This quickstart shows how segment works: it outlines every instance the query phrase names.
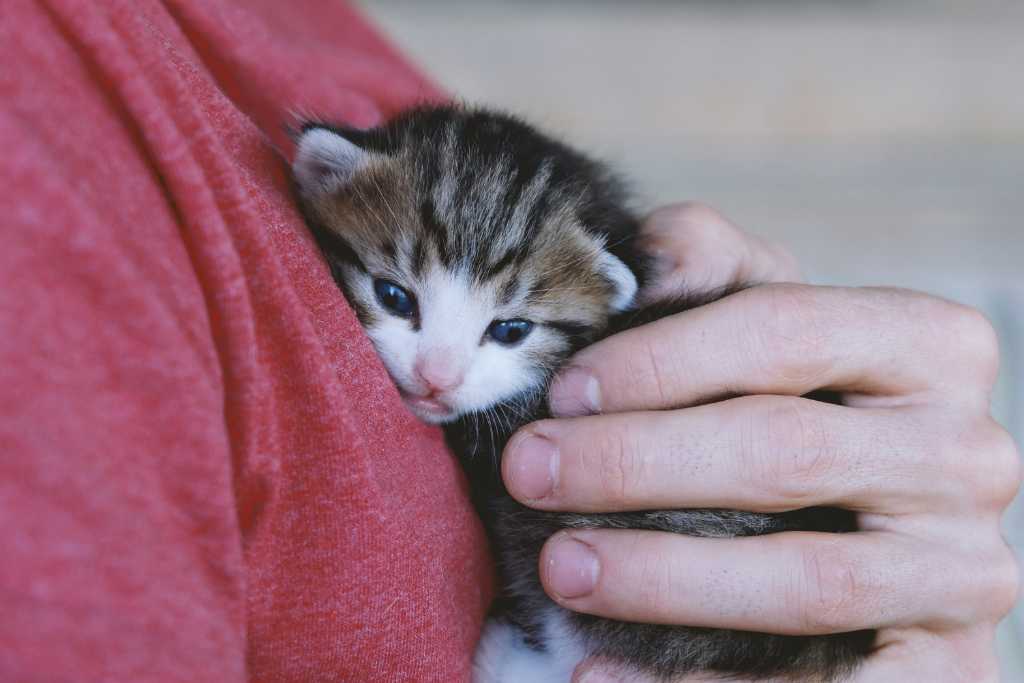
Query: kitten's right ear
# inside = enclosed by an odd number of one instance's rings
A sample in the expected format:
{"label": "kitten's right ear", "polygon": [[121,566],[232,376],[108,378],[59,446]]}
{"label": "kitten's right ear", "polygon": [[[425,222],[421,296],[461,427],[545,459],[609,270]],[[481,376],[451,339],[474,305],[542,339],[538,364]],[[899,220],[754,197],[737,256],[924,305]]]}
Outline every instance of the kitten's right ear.
{"label": "kitten's right ear", "polygon": [[348,184],[354,175],[365,162],[368,155],[363,149],[351,142],[335,129],[314,124],[305,124],[296,141],[297,147],[292,169],[300,190],[303,194],[310,195],[332,192]]}

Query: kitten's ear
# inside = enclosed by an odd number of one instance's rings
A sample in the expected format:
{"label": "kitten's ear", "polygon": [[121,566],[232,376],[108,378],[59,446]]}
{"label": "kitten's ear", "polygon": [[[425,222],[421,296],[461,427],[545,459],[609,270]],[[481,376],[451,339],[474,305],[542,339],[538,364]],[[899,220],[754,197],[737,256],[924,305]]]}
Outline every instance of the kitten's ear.
{"label": "kitten's ear", "polygon": [[308,195],[331,192],[348,184],[357,170],[364,164],[368,155],[364,150],[347,139],[339,132],[331,128],[306,124],[296,141],[297,147],[292,169],[301,192]]}
{"label": "kitten's ear", "polygon": [[610,304],[612,311],[618,313],[630,308],[634,302],[638,289],[638,282],[636,276],[624,262],[609,252],[602,250],[598,266],[599,272],[612,283],[614,294]]}

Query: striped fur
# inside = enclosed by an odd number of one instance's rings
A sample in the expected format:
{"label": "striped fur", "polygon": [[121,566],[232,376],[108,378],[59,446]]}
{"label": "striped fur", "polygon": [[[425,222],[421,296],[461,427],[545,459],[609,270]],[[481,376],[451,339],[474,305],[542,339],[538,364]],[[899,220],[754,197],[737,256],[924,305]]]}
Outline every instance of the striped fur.
{"label": "striped fur", "polygon": [[[445,416],[417,414],[436,422],[474,411],[483,411],[526,392],[541,390],[550,374],[567,355],[603,330],[611,314],[629,305],[645,270],[634,244],[638,222],[624,207],[621,187],[597,164],[514,119],[487,112],[447,107],[413,110],[380,129],[356,132],[321,123],[305,123],[299,136],[295,172],[302,207],[351,302],[393,377],[407,396],[423,393],[413,371],[414,352],[428,346],[447,349],[465,356],[466,389],[445,398],[456,410]],[[474,305],[444,309],[432,318],[397,321],[380,308],[371,286],[374,279],[387,279],[414,293],[427,308],[444,296],[464,294]],[[519,348],[498,350],[483,337],[492,319],[527,319],[538,326]],[[447,318],[447,334],[458,328],[465,338],[436,340],[408,333]]]}
{"label": "striped fur", "polygon": [[[500,455],[512,432],[531,421],[547,417],[545,395],[552,373],[576,350],[611,333],[691,308],[717,296],[677,301],[635,311],[629,308],[638,285],[645,280],[645,264],[635,244],[638,222],[627,208],[621,186],[603,167],[515,119],[498,113],[447,106],[411,110],[383,127],[363,132],[310,121],[300,131],[294,173],[300,205],[345,293],[411,409],[427,421],[446,423],[446,436],[470,477],[474,500],[489,531],[503,585],[494,616],[480,649],[476,681],[566,680],[580,656],[611,657],[665,682],[697,670],[728,677],[829,681],[848,675],[873,645],[874,632],[802,637],[619,622],[569,612],[555,605],[541,588],[537,568],[542,543],[559,529],[588,527],[639,528],[710,537],[748,536],[789,530],[848,531],[857,528],[854,516],[839,510],[813,509],[770,515],[718,510],[684,510],[586,515],[540,512],[523,507],[507,494],[500,477]],[[382,279],[398,284],[416,297],[416,314],[398,318],[374,294],[373,281]],[[515,318],[535,322],[534,331],[514,347],[497,345],[486,334],[491,321]],[[458,380],[457,386],[435,396],[442,406],[423,407],[424,367],[432,364]]]}

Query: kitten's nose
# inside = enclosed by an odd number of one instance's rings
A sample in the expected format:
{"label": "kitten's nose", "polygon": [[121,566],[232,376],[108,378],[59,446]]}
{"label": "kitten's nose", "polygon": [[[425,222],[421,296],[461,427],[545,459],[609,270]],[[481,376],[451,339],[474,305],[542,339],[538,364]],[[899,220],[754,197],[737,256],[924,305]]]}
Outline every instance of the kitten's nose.
{"label": "kitten's nose", "polygon": [[463,371],[459,364],[454,362],[450,352],[440,351],[441,352],[424,353],[417,358],[414,368],[416,374],[433,394],[453,390],[463,383]]}

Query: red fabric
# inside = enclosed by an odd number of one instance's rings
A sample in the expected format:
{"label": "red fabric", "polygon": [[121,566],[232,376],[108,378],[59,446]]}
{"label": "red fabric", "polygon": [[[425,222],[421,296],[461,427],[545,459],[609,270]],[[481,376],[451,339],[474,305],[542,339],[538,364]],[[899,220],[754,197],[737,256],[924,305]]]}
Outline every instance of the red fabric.
{"label": "red fabric", "polygon": [[298,110],[366,126],[438,91],[404,63],[349,7],[315,0],[47,0],[4,0],[0,16],[0,460],[0,681],[11,682],[451,681],[464,679],[490,592],[484,539],[467,499],[464,480],[437,432],[410,418],[316,251],[290,200],[285,163],[273,148],[289,149],[283,127]]}

